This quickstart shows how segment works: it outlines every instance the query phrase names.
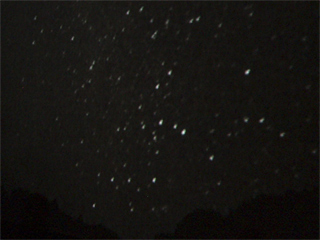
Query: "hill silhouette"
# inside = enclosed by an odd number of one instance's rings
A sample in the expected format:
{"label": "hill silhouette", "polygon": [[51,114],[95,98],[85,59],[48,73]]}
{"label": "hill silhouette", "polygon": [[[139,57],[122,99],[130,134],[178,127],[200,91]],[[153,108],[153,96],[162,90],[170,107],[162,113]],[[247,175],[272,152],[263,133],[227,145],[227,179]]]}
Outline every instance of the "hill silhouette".
{"label": "hill silhouette", "polygon": [[[209,210],[198,209],[189,214],[178,223],[174,233],[160,233],[155,236],[156,239],[227,239],[231,238],[236,239],[250,238],[261,239],[271,239],[275,238],[282,239],[319,239],[319,187],[310,190],[305,190],[300,192],[288,191],[285,194],[274,196],[261,195],[244,203],[226,217],[215,211]],[[119,239],[117,233],[100,225],[89,225],[84,223],[81,218],[75,219],[65,214],[59,209],[56,201],[49,201],[40,194],[32,193],[19,189],[14,190],[10,193],[1,186],[2,200],[2,220],[1,227],[2,239],[14,238],[18,239],[39,238],[72,239]]]}
{"label": "hill silhouette", "polygon": [[99,225],[89,225],[84,223],[81,218],[75,219],[65,214],[59,209],[56,201],[49,201],[43,196],[36,193],[32,193],[19,189],[14,190],[10,194],[1,186],[2,200],[2,220],[1,227],[2,239],[15,238],[21,238],[25,239],[34,238],[74,239],[100,238],[103,239],[119,239],[118,235],[114,232]]}
{"label": "hill silhouette", "polygon": [[174,234],[158,234],[158,238],[164,238],[191,239],[195,238],[208,239],[276,239],[319,239],[319,188],[317,187],[311,191],[305,190],[301,192],[288,191],[284,194],[276,196],[261,195],[255,199],[245,202],[234,211],[230,213],[228,217],[224,218],[218,213],[214,211],[198,209],[186,216],[183,220],[178,223],[176,230]]}

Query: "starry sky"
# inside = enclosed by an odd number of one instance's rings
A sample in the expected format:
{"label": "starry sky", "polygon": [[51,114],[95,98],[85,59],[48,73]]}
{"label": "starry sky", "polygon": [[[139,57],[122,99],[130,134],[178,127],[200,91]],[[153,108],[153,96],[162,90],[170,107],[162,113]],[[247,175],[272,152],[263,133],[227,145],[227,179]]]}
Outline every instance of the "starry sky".
{"label": "starry sky", "polygon": [[115,231],[122,237],[152,237],[155,233],[173,231],[177,222],[196,208],[214,209],[226,215],[244,201],[265,194],[281,193],[289,189],[299,191],[319,184],[319,127],[319,94],[319,35],[319,2],[69,2],[1,2],[2,45],[2,183],[12,189],[18,187],[43,194],[51,200],[57,199],[61,209],[75,218],[81,215],[86,223],[102,224]]}

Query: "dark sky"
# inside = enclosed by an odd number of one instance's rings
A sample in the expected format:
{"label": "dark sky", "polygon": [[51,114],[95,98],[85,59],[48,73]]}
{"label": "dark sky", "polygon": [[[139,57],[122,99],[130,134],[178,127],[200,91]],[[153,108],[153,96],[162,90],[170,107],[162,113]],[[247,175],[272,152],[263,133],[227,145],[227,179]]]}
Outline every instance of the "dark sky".
{"label": "dark sky", "polygon": [[319,184],[319,127],[319,68],[319,2],[308,2],[45,2],[1,2],[2,37],[2,183],[11,189],[19,187],[43,194],[51,200],[57,198],[60,208],[75,218],[81,214],[86,222],[105,225],[124,237],[153,237],[155,233],[172,231],[178,221],[196,208],[210,208],[226,214],[244,201],[262,194],[281,193],[289,189],[299,191]]}

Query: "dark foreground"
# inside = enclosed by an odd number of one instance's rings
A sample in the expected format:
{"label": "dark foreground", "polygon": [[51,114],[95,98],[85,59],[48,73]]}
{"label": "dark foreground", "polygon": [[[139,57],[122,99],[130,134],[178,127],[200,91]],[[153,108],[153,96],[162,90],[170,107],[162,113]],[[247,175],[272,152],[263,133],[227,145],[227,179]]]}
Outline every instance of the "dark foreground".
{"label": "dark foreground", "polygon": [[[297,193],[291,190],[280,196],[268,196],[262,195],[242,205],[230,214],[227,218],[223,218],[220,214],[214,211],[202,210],[197,210],[189,214],[177,224],[176,229],[174,233],[159,233],[154,238],[169,238],[173,239],[178,238],[237,238],[260,238],[319,239],[319,188],[315,188]],[[25,191],[19,189],[10,193],[2,187],[1,191],[2,195],[2,210],[1,229],[2,239],[15,238],[21,238],[25,239],[32,238],[84,239],[89,238],[117,239],[121,238],[115,232],[100,225],[96,226],[84,224],[81,218],[77,219],[73,219],[60,211],[56,202],[50,202],[44,197],[38,194],[31,194]]]}

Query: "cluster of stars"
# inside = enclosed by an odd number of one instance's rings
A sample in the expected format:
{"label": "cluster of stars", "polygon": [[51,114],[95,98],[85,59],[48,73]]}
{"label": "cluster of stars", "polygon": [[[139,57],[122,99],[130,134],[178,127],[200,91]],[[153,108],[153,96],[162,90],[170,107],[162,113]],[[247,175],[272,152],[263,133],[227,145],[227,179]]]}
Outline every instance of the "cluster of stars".
{"label": "cluster of stars", "polygon": [[[191,40],[197,39],[193,34],[192,30],[186,32],[182,31],[184,27],[197,29],[206,18],[196,13],[189,13],[178,28],[174,19],[165,17],[160,22],[159,17],[148,15],[148,6],[141,6],[138,11],[127,9],[120,14],[124,18],[107,31],[96,30],[96,26],[89,24],[91,19],[78,13],[79,20],[74,20],[74,25],[81,25],[82,34],[70,31],[67,37],[61,33],[67,32],[68,26],[62,24],[57,25],[57,29],[69,44],[76,47],[84,31],[93,38],[92,46],[96,46],[100,50],[96,52],[79,49],[79,62],[86,63],[77,68],[71,64],[65,66],[66,72],[72,75],[77,80],[72,80],[70,94],[74,100],[75,112],[79,112],[77,121],[84,122],[94,121],[94,126],[89,135],[77,135],[74,140],[80,149],[92,149],[91,145],[94,145],[92,156],[104,163],[92,174],[97,184],[99,189],[110,188],[116,192],[128,192],[133,189],[136,195],[150,194],[149,190],[156,191],[165,180],[165,174],[157,171],[171,145],[175,145],[179,141],[183,142],[194,138],[195,132],[192,123],[188,122],[187,117],[180,118],[178,113],[183,102],[173,102],[179,89],[173,90],[183,81],[178,79],[183,67],[178,57],[187,47]],[[259,130],[271,130],[274,124],[269,116],[264,113],[258,115],[253,112],[242,112],[235,117],[230,117],[229,122],[220,124],[219,119],[225,116],[223,110],[215,108],[211,117],[215,118],[204,131],[208,140],[208,145],[203,146],[204,156],[200,161],[206,166],[216,166],[216,162],[223,161],[216,149],[220,145],[219,140],[224,139],[231,142],[235,139],[239,139],[247,134],[246,130],[253,126]],[[171,59],[166,58],[165,54],[156,54],[152,46],[161,45],[163,37],[169,34],[174,35],[178,43],[171,49],[179,53],[170,55]],[[138,20],[149,26],[148,31],[142,32],[137,41],[128,43],[128,39],[133,33],[135,20],[144,15],[149,16]],[[252,66],[248,65],[239,67],[238,77],[248,80],[254,77],[259,69]],[[212,192],[211,188],[225,187],[220,177],[210,178],[208,185],[201,190],[204,195],[208,196]],[[216,32],[212,37],[216,40],[225,37],[227,24],[219,19],[214,24]],[[143,60],[138,65],[139,69],[131,69],[129,65],[121,66],[123,56],[134,57],[136,62],[139,54]],[[275,140],[284,141],[290,137],[290,132],[281,128],[274,132]],[[170,206],[161,202],[156,205],[152,203],[148,211],[155,212],[160,211],[167,212]],[[81,175],[85,170],[84,160],[77,160],[72,165]],[[53,115],[51,120],[60,126],[63,121],[63,115]],[[135,213],[139,211],[139,207],[130,200],[128,210]],[[73,139],[63,139],[58,143],[63,147],[70,146]],[[144,176],[135,173],[132,166],[137,166],[144,169]],[[36,38],[27,43],[35,48],[42,43]],[[59,53],[65,59],[72,52],[63,48]],[[166,110],[169,106],[175,105],[175,114],[166,114]],[[139,46],[142,41],[145,45],[145,53],[141,50],[136,51],[135,44]],[[100,202],[93,199],[88,205],[92,204],[92,208],[99,208]],[[141,150],[143,156],[133,156],[135,148]],[[270,170],[277,175],[282,175],[281,168]],[[312,90],[313,85],[308,83],[304,88],[308,91]],[[109,151],[116,152],[112,158],[107,157]],[[41,28],[40,34],[44,35],[49,30]],[[223,61],[216,61],[215,66],[223,66]],[[311,153],[316,156],[318,149],[312,148]],[[196,91],[196,87],[190,88],[190,95]],[[252,17],[254,12],[250,10],[246,16]],[[278,35],[272,35],[271,40],[276,41]],[[257,184],[261,181],[257,178],[251,184]],[[303,37],[300,41],[307,42],[309,38]],[[34,16],[33,21],[39,21],[38,16]],[[101,137],[102,141],[96,141],[96,136]],[[295,172],[294,177],[299,178],[300,174]],[[289,69],[293,70],[294,66],[290,64]],[[253,53],[258,54],[259,47]],[[254,164],[258,165],[258,160],[254,160]],[[130,69],[127,73],[122,69]],[[217,140],[219,135],[224,136]],[[182,151],[187,151],[185,146]],[[123,55],[117,55],[123,51]]]}

